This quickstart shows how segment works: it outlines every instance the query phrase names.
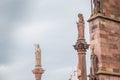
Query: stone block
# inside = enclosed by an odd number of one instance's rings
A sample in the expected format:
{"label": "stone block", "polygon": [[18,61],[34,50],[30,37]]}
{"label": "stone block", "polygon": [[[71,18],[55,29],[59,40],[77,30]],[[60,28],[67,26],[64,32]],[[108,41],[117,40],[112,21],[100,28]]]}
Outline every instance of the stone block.
{"label": "stone block", "polygon": [[116,68],[113,68],[113,72],[118,73],[120,72],[120,69]]}
{"label": "stone block", "polygon": [[[111,18],[116,19],[118,20],[120,17],[120,11],[119,13],[120,9],[120,6],[119,8],[120,3],[119,0],[103,0],[103,8],[105,16],[107,16]],[[109,4],[109,5],[108,6],[108,4]]]}
{"label": "stone block", "polygon": [[116,61],[120,63],[120,54],[116,54]]}
{"label": "stone block", "polygon": [[102,34],[100,34],[100,38],[103,38],[108,39],[108,35]]}
{"label": "stone block", "polygon": [[108,35],[108,40],[112,41],[116,41],[115,42],[119,40],[119,37],[109,36]]}
{"label": "stone block", "polygon": [[91,29],[91,33],[92,33],[99,27],[97,25],[93,25]]}
{"label": "stone block", "polygon": [[118,48],[117,44],[111,44],[113,43],[109,44],[109,49],[118,49]]}

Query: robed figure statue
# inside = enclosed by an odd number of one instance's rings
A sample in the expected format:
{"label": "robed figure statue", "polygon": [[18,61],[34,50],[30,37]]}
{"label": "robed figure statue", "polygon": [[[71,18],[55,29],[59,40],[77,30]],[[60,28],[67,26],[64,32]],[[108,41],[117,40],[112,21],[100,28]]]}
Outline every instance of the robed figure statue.
{"label": "robed figure statue", "polygon": [[78,33],[78,39],[84,39],[84,27],[85,29],[84,24],[84,19],[82,14],[80,13],[79,12],[78,17],[79,19],[77,23]]}

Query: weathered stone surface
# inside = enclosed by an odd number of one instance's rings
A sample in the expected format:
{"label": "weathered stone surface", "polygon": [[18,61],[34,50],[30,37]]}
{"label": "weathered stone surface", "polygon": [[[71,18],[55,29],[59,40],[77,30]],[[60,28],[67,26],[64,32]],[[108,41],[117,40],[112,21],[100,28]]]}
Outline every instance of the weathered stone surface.
{"label": "weathered stone surface", "polygon": [[118,73],[120,72],[120,69],[116,68],[113,68],[113,72]]}
{"label": "weathered stone surface", "polygon": [[[101,21],[99,18],[99,22],[100,20],[101,24],[96,24],[98,21],[98,20],[95,20],[94,23],[95,24],[91,23],[90,22],[91,29],[89,30],[93,30],[91,34],[90,32],[91,36],[91,46],[94,46],[95,48],[95,52],[97,56],[98,54],[99,62],[102,62],[101,63],[103,65],[98,68],[107,72],[110,72],[112,74],[113,72],[116,73],[120,73],[119,71],[117,71],[119,72],[115,71],[115,69],[119,69],[120,67],[120,60],[117,54],[120,54],[119,52],[120,50],[120,35],[117,34],[120,34],[119,27],[118,27],[120,24],[118,23],[106,20],[103,20],[101,17]],[[98,27],[97,28],[93,28],[94,25],[98,25]],[[117,56],[113,56],[114,53]],[[109,78],[112,79],[112,77]],[[100,63],[98,63],[98,64],[99,65]],[[109,69],[108,67],[109,65]],[[103,79],[105,79],[104,77]],[[114,71],[113,70],[114,68]],[[96,21],[96,23],[95,22]]]}
{"label": "weathered stone surface", "polygon": [[95,39],[95,35],[93,34],[91,37],[91,41],[93,41]]}
{"label": "weathered stone surface", "polygon": [[104,24],[100,24],[100,30],[105,30],[105,25]]}
{"label": "weathered stone surface", "polygon": [[[99,62],[98,61],[99,69],[97,70],[103,70],[100,75],[98,75],[99,80],[120,80],[120,0],[98,0],[103,2],[100,3],[100,6],[102,6],[103,11],[102,15],[101,12],[100,14],[98,9],[98,12],[95,12],[95,14],[91,16],[92,17],[88,20],[90,27],[90,37],[91,41],[90,43],[92,48],[93,46],[95,50],[94,50],[96,55],[97,55]],[[103,74],[107,74],[109,76],[107,76]],[[100,9],[102,8],[98,8]]]}
{"label": "weathered stone surface", "polygon": [[118,49],[118,48],[117,44],[109,44],[109,49]]}
{"label": "weathered stone surface", "polygon": [[103,38],[107,39],[108,37],[108,36],[104,34],[100,34],[100,37]]}
{"label": "weathered stone surface", "polygon": [[109,36],[108,35],[108,40],[113,41],[119,41],[119,37]]}
{"label": "weathered stone surface", "polygon": [[92,32],[96,31],[94,30],[98,28],[98,26],[97,25],[93,25],[91,31]]}
{"label": "weathered stone surface", "polygon": [[[103,2],[103,11],[104,15],[110,17],[114,19],[120,20],[119,17],[120,19],[120,4],[119,0],[102,0]],[[109,4],[109,5],[108,6],[108,4]]]}

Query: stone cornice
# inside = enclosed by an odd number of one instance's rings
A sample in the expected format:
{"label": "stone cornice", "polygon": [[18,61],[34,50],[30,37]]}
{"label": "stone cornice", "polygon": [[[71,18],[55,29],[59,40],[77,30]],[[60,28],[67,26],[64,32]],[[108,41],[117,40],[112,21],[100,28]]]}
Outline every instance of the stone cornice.
{"label": "stone cornice", "polygon": [[119,23],[120,23],[120,20],[114,19],[116,18],[112,18],[102,15],[104,14],[99,13],[97,14],[95,14],[88,19],[88,23],[89,22],[97,18],[101,18],[112,21]]}
{"label": "stone cornice", "polygon": [[96,75],[100,75],[101,74],[114,76],[119,76],[120,78],[120,73],[111,72],[100,70],[96,73]]}

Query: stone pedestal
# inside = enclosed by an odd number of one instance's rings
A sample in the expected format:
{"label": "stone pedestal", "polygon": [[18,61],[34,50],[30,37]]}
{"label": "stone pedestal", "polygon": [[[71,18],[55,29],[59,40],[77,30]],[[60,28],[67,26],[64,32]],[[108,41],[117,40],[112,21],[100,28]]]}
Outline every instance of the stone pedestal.
{"label": "stone pedestal", "polygon": [[41,80],[41,77],[44,72],[45,71],[41,68],[34,68],[36,69],[32,70],[33,74],[35,74],[35,76],[36,80]]}

